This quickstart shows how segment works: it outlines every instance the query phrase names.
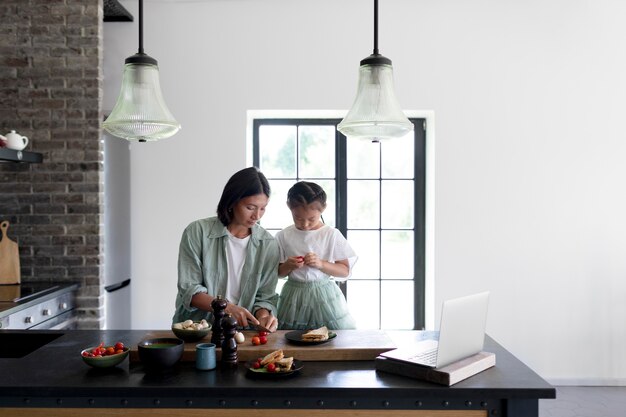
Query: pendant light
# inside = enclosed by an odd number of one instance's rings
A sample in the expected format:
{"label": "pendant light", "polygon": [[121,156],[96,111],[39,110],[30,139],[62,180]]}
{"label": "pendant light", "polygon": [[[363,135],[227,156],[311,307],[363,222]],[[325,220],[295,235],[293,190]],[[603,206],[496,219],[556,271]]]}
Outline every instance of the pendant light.
{"label": "pendant light", "polygon": [[165,104],[160,87],[157,60],[144,53],[143,44],[143,0],[139,0],[139,48],[137,53],[125,59],[121,90],[116,104],[111,113],[103,123],[103,128],[112,135],[132,141],[136,140],[140,142],[153,141],[170,137],[179,131],[181,126],[175,119]]}
{"label": "pendant light", "polygon": [[356,97],[351,109],[343,120],[338,124],[338,130],[346,136],[367,139],[377,142],[380,140],[401,137],[413,130],[413,125],[403,113],[394,91],[392,61],[378,53],[378,0],[374,0],[374,47],[373,54],[360,61],[358,89]]}

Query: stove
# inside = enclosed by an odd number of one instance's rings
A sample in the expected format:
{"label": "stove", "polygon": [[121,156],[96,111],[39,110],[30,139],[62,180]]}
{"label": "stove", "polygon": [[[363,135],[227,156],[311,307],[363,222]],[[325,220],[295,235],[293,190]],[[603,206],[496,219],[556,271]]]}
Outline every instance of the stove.
{"label": "stove", "polygon": [[74,328],[76,320],[75,314],[76,294],[79,284],[71,283],[25,282],[20,284],[0,285],[0,328],[5,329],[63,329]]}
{"label": "stove", "polygon": [[56,291],[60,286],[43,282],[31,282],[33,283],[28,283],[5,285],[0,285],[0,302],[16,302],[14,303],[22,302],[31,298],[44,295]]}

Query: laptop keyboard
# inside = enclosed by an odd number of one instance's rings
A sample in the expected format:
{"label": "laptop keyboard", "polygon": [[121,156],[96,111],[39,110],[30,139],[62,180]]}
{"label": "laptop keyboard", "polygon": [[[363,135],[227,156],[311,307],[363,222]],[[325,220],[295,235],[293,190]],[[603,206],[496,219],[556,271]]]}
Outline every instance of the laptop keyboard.
{"label": "laptop keyboard", "polygon": [[422,352],[410,358],[411,361],[418,363],[434,366],[436,365],[437,353],[437,348],[433,348],[433,349]]}

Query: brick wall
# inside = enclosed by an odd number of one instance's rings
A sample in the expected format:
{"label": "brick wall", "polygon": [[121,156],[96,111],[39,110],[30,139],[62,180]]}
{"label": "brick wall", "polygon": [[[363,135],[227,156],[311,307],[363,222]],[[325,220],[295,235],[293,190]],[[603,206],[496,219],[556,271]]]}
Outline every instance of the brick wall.
{"label": "brick wall", "polygon": [[102,92],[102,0],[1,0],[0,5],[0,135],[13,129],[30,138],[27,150],[43,153],[44,161],[40,164],[0,163],[0,220],[10,220],[9,236],[19,244],[22,280],[51,281],[70,281],[80,283],[78,310],[80,328],[100,328],[103,323],[103,159],[100,127]]}

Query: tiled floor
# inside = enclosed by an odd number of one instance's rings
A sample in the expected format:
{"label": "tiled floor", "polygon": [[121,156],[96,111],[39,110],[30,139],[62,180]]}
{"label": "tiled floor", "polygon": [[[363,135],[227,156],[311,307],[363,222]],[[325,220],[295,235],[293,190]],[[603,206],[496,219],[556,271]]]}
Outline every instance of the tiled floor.
{"label": "tiled floor", "polygon": [[552,400],[539,400],[539,417],[622,417],[626,416],[626,386],[612,387],[591,387],[569,386],[557,386],[557,398]]}

